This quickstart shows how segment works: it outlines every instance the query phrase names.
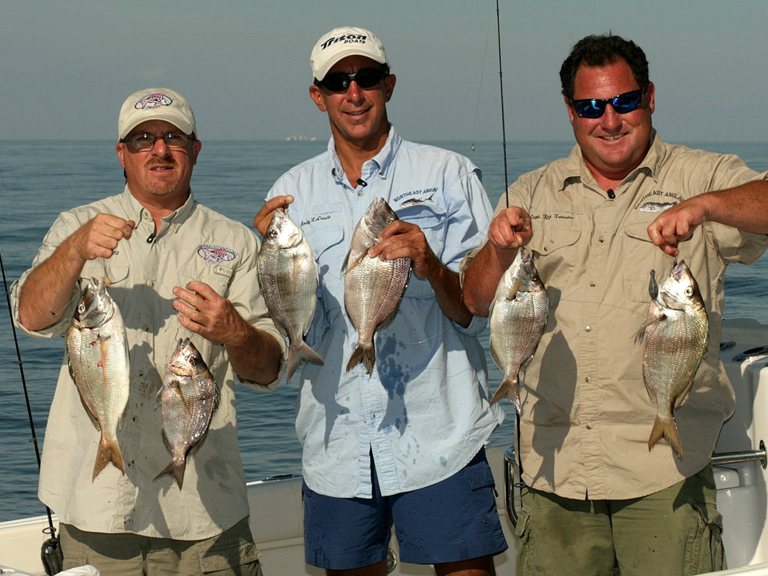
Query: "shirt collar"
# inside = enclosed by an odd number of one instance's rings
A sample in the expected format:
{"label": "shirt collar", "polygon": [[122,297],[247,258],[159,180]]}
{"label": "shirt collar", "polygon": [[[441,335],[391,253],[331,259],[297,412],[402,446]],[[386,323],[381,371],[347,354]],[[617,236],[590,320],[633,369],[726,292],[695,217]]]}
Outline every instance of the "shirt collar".
{"label": "shirt collar", "polygon": [[[387,139],[381,150],[372,158],[364,163],[361,177],[365,180],[369,179],[374,173],[378,172],[380,177],[385,178],[392,163],[401,144],[402,140],[392,124],[390,124]],[[330,160],[332,174],[339,183],[344,180],[344,171],[340,160],[336,152],[334,136],[331,136],[327,149]]]}
{"label": "shirt collar", "polygon": [[[126,183],[121,199],[126,214],[137,223],[142,221],[145,214],[149,215],[149,211],[135,198]],[[197,203],[190,189],[189,196],[184,204],[174,212],[163,218],[163,222],[167,222],[175,228],[181,226],[193,213]]]}

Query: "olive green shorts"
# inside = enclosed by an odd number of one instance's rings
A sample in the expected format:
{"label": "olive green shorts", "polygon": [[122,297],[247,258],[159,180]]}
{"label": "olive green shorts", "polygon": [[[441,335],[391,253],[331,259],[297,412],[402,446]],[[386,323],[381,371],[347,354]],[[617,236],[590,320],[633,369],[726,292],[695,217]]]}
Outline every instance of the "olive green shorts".
{"label": "olive green shorts", "polygon": [[516,530],[518,541],[517,576],[560,576],[566,574],[585,576],[688,576],[724,569],[726,565],[721,537],[722,517],[716,509],[716,491],[712,467],[708,466],[699,473],[662,491],[644,497],[627,500],[574,500],[527,488],[522,495],[523,508]]}
{"label": "olive green shorts", "polygon": [[217,536],[205,540],[189,541],[147,537],[135,534],[112,534],[85,532],[71,525],[60,524],[60,534],[65,570],[89,564],[97,568],[105,576],[146,576],[176,574],[183,576],[198,576],[205,574],[220,576],[262,576],[259,555],[248,525],[247,517]]}

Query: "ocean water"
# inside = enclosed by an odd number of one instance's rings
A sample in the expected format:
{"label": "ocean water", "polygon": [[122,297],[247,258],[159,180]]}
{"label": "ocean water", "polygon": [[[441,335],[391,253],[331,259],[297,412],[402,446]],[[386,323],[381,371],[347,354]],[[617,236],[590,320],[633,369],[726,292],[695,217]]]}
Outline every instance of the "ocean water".
{"label": "ocean water", "polygon": [[[0,141],[0,249],[8,286],[29,266],[48,228],[61,211],[122,191],[123,175],[111,141]],[[249,226],[272,183],[288,168],[324,150],[327,142],[250,141],[246,142],[205,141],[193,179],[193,189],[199,201]],[[0,521],[45,513],[44,507],[37,499],[37,467],[22,386],[22,380],[6,301],[0,309]],[[247,478],[253,480],[301,471],[300,450],[293,424],[297,383],[283,383],[275,392],[266,395],[240,387],[237,395],[239,443]],[[37,340],[17,332],[23,371],[29,393],[38,442],[42,446],[48,412],[63,352],[63,340]],[[726,277],[726,317],[752,317],[768,324],[768,259],[763,259],[753,266],[731,266]],[[483,179],[493,206],[504,191],[505,177],[501,142],[434,142],[470,157],[483,171]],[[553,159],[565,156],[573,145],[569,142],[507,143],[508,181]],[[752,168],[768,170],[768,143],[684,143],[692,146],[740,155]],[[491,437],[491,443],[510,444],[514,436],[513,409],[505,402],[508,419]],[[489,380],[492,392],[499,385],[502,375],[488,355]],[[487,349],[488,331],[480,337]]]}

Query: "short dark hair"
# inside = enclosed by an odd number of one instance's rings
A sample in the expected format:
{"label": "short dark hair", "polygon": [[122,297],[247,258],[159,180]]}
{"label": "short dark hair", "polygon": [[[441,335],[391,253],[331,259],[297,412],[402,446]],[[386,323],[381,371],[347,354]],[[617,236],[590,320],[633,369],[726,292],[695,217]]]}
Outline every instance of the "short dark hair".
{"label": "short dark hair", "polygon": [[575,44],[571,52],[562,65],[560,71],[562,94],[569,99],[573,98],[576,74],[581,64],[592,67],[603,66],[614,63],[622,59],[629,65],[636,81],[641,89],[646,87],[650,83],[649,76],[648,64],[645,54],[642,49],[630,40],[625,40],[619,36],[610,33],[603,35],[592,35],[584,37]]}

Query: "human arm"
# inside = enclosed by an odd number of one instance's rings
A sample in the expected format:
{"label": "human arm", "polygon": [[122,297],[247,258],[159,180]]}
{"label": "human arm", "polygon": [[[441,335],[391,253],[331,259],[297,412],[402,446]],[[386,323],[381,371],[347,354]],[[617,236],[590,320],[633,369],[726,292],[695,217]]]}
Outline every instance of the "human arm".
{"label": "human arm", "polygon": [[203,282],[194,281],[187,284],[185,288],[179,287],[174,288],[173,293],[177,298],[172,304],[179,313],[179,322],[182,326],[212,342],[224,345],[233,368],[240,378],[263,385],[268,385],[278,377],[282,355],[282,347],[272,335],[251,325],[240,315],[231,301],[217,294],[210,286]]}
{"label": "human arm", "polygon": [[469,311],[476,315],[487,316],[500,279],[514,259],[520,246],[525,246],[530,240],[532,235],[531,218],[523,208],[514,206],[502,210],[491,222],[488,233],[488,240],[469,264],[465,272],[463,290],[464,301]]}
{"label": "human arm", "polygon": [[730,189],[709,192],[692,197],[662,212],[648,227],[647,231],[651,241],[669,255],[676,256],[678,243],[690,237],[696,227],[707,221],[714,222],[734,227],[744,231],[760,234],[768,234],[768,181],[753,181]]}
{"label": "human arm", "polygon": [[135,226],[135,222],[112,215],[103,213],[97,215],[78,229],[61,243],[50,256],[36,267],[29,275],[23,285],[19,298],[19,320],[26,329],[33,331],[43,330],[59,321],[67,307],[76,284],[87,261],[99,258],[110,258],[122,238],[129,239]]}

